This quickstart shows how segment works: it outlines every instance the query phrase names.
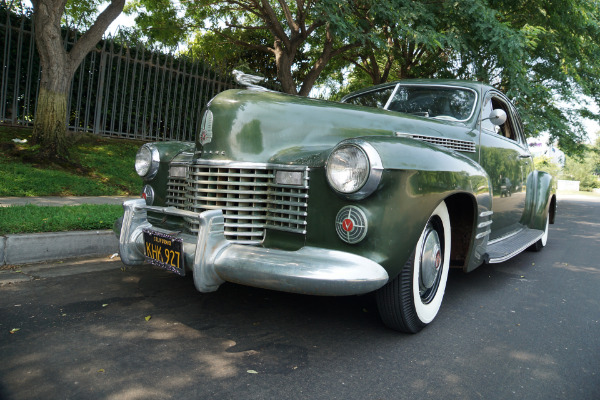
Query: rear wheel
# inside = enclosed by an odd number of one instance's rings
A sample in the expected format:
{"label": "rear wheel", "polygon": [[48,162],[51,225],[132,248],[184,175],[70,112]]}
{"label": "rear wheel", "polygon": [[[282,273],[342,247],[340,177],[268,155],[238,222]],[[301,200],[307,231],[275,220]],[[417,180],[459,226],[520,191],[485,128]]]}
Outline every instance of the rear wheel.
{"label": "rear wheel", "polygon": [[377,302],[379,311],[384,324],[393,329],[409,333],[416,333],[431,322],[437,314],[441,305],[446,285],[449,266],[451,242],[450,220],[446,205],[443,201],[434,211],[425,226],[411,256],[398,276],[377,291]]}

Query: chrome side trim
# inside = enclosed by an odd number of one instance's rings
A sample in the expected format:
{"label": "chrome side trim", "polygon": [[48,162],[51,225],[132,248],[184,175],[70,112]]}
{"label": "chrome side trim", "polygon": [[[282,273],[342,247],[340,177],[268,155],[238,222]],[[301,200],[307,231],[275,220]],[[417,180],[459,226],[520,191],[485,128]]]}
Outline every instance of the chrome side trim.
{"label": "chrome side trim", "polygon": [[482,232],[476,235],[476,239],[480,239],[484,237],[489,235],[491,232],[491,230],[487,230],[487,231]]}
{"label": "chrome side trim", "polygon": [[491,220],[490,220],[483,222],[479,223],[477,227],[479,228],[483,228],[488,226],[492,224],[494,222]]}
{"label": "chrome side trim", "polygon": [[514,232],[513,232],[501,237],[495,239],[488,242],[488,245],[492,245],[496,243],[510,238],[516,235],[521,233],[523,230],[522,228],[518,230]]}

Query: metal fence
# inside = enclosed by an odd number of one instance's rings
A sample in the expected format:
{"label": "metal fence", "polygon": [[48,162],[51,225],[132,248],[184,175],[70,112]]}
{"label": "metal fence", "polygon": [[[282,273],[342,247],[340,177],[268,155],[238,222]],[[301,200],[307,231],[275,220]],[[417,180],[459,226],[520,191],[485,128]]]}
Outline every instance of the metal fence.
{"label": "metal fence", "polygon": [[[222,90],[238,87],[230,75],[209,66],[204,60],[194,60],[186,56],[176,56],[148,50],[138,43],[131,45],[116,37],[103,40],[95,49],[91,51],[76,71],[68,100],[68,130],[125,138],[147,140],[193,140],[201,121],[201,111],[208,101]],[[0,49],[2,49],[2,74],[0,82],[0,123],[18,125],[33,125],[40,80],[41,69],[34,38],[33,25],[30,18],[13,15],[4,11],[0,17]],[[77,39],[78,32],[63,30],[65,48],[69,49]]]}

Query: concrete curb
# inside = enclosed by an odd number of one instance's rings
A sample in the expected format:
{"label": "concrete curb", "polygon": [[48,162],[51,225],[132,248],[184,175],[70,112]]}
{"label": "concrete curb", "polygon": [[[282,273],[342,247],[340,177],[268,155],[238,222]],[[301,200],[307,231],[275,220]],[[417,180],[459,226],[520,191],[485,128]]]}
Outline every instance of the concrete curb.
{"label": "concrete curb", "polygon": [[0,237],[0,265],[15,265],[77,257],[102,256],[117,253],[119,246],[118,241],[112,230],[102,230],[100,231],[79,231],[33,234],[17,234]]}
{"label": "concrete curb", "polygon": [[0,236],[0,266],[3,265],[5,265],[5,255],[6,237],[2,236]]}

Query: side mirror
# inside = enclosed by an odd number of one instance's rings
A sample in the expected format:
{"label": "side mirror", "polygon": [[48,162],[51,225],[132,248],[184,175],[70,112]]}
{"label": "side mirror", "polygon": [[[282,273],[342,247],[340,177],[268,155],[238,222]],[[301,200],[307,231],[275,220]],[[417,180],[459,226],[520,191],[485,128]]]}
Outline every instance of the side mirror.
{"label": "side mirror", "polygon": [[486,120],[490,120],[491,123],[496,126],[499,126],[505,123],[507,119],[507,115],[505,111],[502,109],[495,109],[490,112],[490,113],[488,118],[485,118],[481,121]]}

